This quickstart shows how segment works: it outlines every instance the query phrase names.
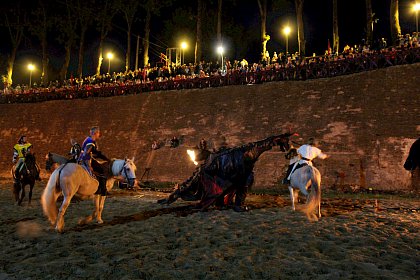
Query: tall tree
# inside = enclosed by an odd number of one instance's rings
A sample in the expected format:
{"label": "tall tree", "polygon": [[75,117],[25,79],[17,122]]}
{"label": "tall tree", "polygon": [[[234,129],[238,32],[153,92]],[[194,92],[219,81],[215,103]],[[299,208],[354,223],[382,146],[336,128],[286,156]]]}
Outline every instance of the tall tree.
{"label": "tall tree", "polygon": [[221,24],[222,7],[223,2],[222,0],[218,0],[217,18],[217,39],[218,45],[221,45],[222,43],[222,37],[221,30],[222,22]]}
{"label": "tall tree", "polygon": [[61,80],[65,80],[67,77],[67,73],[70,62],[71,53],[71,49],[73,48],[76,38],[77,17],[74,8],[73,3],[68,0],[66,0],[65,5],[65,9],[62,9],[63,14],[57,14],[55,18],[56,26],[58,33],[57,40],[60,44],[64,45],[65,53],[64,61],[59,74]]}
{"label": "tall tree", "polygon": [[130,69],[131,51],[131,45],[132,29],[139,3],[138,0],[128,0],[130,1],[126,1],[119,7],[122,12],[126,21],[127,25],[127,48],[126,53],[125,70],[127,73]]}
{"label": "tall tree", "polygon": [[86,33],[89,27],[93,24],[94,20],[95,9],[93,9],[94,5],[94,0],[76,0],[76,13],[79,25],[79,47],[78,60],[77,75],[80,79],[83,74],[84,53],[85,39]]}
{"label": "tall tree", "polygon": [[338,22],[338,11],[337,0],[333,0],[333,52],[337,54],[339,53],[339,39]]}
{"label": "tall tree", "polygon": [[100,33],[98,50],[98,61],[96,69],[96,76],[100,75],[100,72],[103,60],[103,45],[104,41],[108,34],[112,26],[112,21],[114,17],[118,10],[118,0],[104,0],[102,1],[98,1],[96,8],[99,12],[96,17],[97,23],[97,29]]}
{"label": "tall tree", "polygon": [[195,54],[195,64],[197,64],[201,61],[202,55],[202,45],[201,47],[202,39],[202,7],[203,5],[202,0],[197,0],[197,4],[196,29],[196,35]]}
{"label": "tall tree", "polygon": [[399,13],[398,0],[391,0],[390,11],[390,21],[392,44],[394,45],[396,44],[398,39],[401,34],[401,30],[399,22]]}
{"label": "tall tree", "polygon": [[8,56],[7,61],[7,73],[4,79],[4,83],[7,87],[12,85],[13,80],[12,79],[13,70],[16,57],[17,51],[22,40],[23,35],[25,27],[27,24],[27,14],[25,10],[21,8],[21,3],[19,2],[9,9],[5,9],[4,16],[5,25],[8,30],[10,38],[11,46],[11,51]]}
{"label": "tall tree", "polygon": [[52,25],[51,15],[48,14],[49,10],[44,0],[39,0],[38,3],[37,8],[33,11],[31,20],[31,24],[29,24],[29,32],[33,35],[39,40],[41,45],[42,59],[41,83],[46,86],[48,85],[48,60],[49,62],[47,51],[47,35],[48,31]]}
{"label": "tall tree", "polygon": [[267,33],[266,35],[266,29],[267,9],[267,0],[257,0],[260,14],[261,28],[261,36],[262,50],[261,57],[264,61],[266,58],[266,47],[267,43],[270,39],[270,37]]}
{"label": "tall tree", "polygon": [[151,19],[153,15],[158,16],[160,13],[161,9],[170,5],[171,5],[172,1],[173,0],[146,0],[140,4],[142,8],[146,11],[145,24],[144,34],[143,47],[144,55],[143,60],[143,65],[146,66],[149,64],[149,50],[150,42],[149,44],[150,35],[151,23]]}
{"label": "tall tree", "polygon": [[305,56],[306,52],[305,45],[306,47],[306,42],[304,32],[303,12],[304,0],[295,0],[296,12],[297,19],[298,37],[299,52],[300,56]]}
{"label": "tall tree", "polygon": [[373,32],[374,14],[372,10],[372,4],[371,0],[366,0],[366,39],[366,43],[371,45],[373,42]]}

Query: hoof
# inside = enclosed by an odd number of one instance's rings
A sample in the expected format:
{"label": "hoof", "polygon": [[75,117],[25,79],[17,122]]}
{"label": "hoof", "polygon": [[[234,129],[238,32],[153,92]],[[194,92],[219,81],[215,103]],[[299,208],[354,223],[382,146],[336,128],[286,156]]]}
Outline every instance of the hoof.
{"label": "hoof", "polygon": [[235,212],[245,212],[249,211],[249,208],[246,206],[241,207],[239,206],[234,206],[233,209]]}
{"label": "hoof", "polygon": [[78,224],[80,225],[84,225],[89,223],[92,222],[93,219],[92,216],[87,216],[89,217],[81,218],[79,219]]}
{"label": "hoof", "polygon": [[102,219],[98,220],[97,221],[98,224],[103,224],[104,223]]}
{"label": "hoof", "polygon": [[59,233],[63,233],[63,227],[60,228],[56,226],[55,229],[56,232]]}
{"label": "hoof", "polygon": [[161,199],[157,201],[157,203],[163,205],[164,204],[168,204],[168,199]]}

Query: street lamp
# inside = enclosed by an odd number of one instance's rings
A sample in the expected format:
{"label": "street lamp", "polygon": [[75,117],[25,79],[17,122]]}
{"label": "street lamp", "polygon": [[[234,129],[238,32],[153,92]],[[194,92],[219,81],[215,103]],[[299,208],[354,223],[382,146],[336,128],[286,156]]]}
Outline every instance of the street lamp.
{"label": "street lamp", "polygon": [[288,26],[287,26],[283,28],[283,32],[286,36],[286,57],[288,53],[288,37],[291,31],[291,28]]}
{"label": "street lamp", "polygon": [[420,3],[415,2],[417,3],[413,4],[413,11],[415,12],[416,20],[416,33],[418,37],[418,12],[420,9]]}
{"label": "street lamp", "polygon": [[114,56],[113,53],[109,52],[107,53],[107,57],[109,61],[108,68],[108,72],[106,73],[110,73],[110,66],[111,60],[112,60]]}
{"label": "street lamp", "polygon": [[217,51],[221,56],[221,60],[222,72],[224,71],[223,58],[224,49],[223,46],[219,46],[217,49]]}
{"label": "street lamp", "polygon": [[187,48],[187,44],[186,42],[182,42],[181,44],[182,54],[181,61],[181,65],[185,64],[184,63],[185,57],[185,49]]}
{"label": "street lamp", "polygon": [[30,63],[27,67],[30,72],[29,87],[30,88],[31,88],[32,78],[32,73],[34,69],[35,71],[35,65],[34,65]]}

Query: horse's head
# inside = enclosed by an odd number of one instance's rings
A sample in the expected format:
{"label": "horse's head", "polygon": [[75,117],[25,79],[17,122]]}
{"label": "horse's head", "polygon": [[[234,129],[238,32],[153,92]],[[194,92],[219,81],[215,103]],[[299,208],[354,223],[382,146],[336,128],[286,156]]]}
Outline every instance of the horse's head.
{"label": "horse's head", "polygon": [[273,143],[272,141],[273,146],[279,146],[280,150],[284,152],[288,151],[290,147],[289,140],[290,136],[298,135],[295,133],[286,133],[277,136],[273,136]]}
{"label": "horse's head", "polygon": [[45,157],[46,163],[46,169],[47,171],[51,171],[52,167],[54,163],[52,159],[52,156],[50,151],[48,154],[47,153]]}
{"label": "horse's head", "polygon": [[35,167],[36,163],[36,159],[34,154],[31,153],[27,153],[25,157],[25,163],[29,169],[30,168],[31,168]]}
{"label": "horse's head", "polygon": [[126,180],[128,184],[130,187],[134,187],[134,186],[136,182],[136,166],[134,163],[134,159],[125,159],[124,165],[122,169],[121,174]]}

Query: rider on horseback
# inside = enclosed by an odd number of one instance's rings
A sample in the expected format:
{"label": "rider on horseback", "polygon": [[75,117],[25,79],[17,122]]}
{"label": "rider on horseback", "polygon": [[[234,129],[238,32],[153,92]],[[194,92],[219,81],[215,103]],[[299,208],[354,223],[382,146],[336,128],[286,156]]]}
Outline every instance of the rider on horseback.
{"label": "rider on horseback", "polygon": [[309,137],[308,143],[301,146],[297,149],[297,152],[300,156],[300,160],[294,163],[293,167],[292,168],[288,168],[287,173],[285,179],[283,179],[283,184],[287,184],[286,185],[290,184],[290,178],[292,174],[296,169],[301,167],[305,165],[309,165],[312,166],[312,160],[318,157],[322,159],[325,159],[329,157],[329,156],[324,153],[317,147],[319,142],[315,139],[311,137],[310,139]]}
{"label": "rider on horseback", "polygon": [[[18,183],[20,178],[22,169],[24,166],[25,158],[28,153],[30,153],[32,146],[33,145],[25,140],[27,140],[25,135],[22,135],[19,139],[17,144],[14,145],[14,150],[12,162],[15,164],[14,177],[15,183]],[[39,176],[39,169],[37,174],[35,174],[37,180],[41,180]]]}
{"label": "rider on horseback", "polygon": [[[107,165],[109,164],[110,160],[99,151],[96,141],[101,137],[101,133],[99,127],[95,126],[90,129],[90,135],[84,141],[82,145],[82,149],[80,155],[78,159],[82,166],[84,166],[89,173],[93,176],[94,172],[99,182],[99,188],[96,194],[106,195],[106,180],[105,175],[108,171]],[[92,160],[96,161],[95,169],[92,168]],[[98,162],[98,159],[105,162],[106,164],[102,164]]]}
{"label": "rider on horseback", "polygon": [[71,155],[70,160],[72,162],[77,162],[79,158],[82,149],[81,146],[75,141],[77,140],[71,139],[71,142],[72,146],[68,154],[70,157]]}

